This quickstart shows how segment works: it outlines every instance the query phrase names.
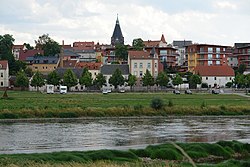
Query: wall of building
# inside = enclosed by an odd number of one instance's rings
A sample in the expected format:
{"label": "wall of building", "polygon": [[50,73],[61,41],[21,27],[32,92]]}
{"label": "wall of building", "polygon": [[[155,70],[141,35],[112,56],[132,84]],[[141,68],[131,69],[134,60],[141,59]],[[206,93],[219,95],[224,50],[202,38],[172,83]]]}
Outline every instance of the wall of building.
{"label": "wall of building", "polygon": [[234,80],[234,76],[229,76],[225,77],[219,76],[203,76],[202,79],[202,83],[207,83],[209,87],[214,87],[215,84],[220,87],[225,87],[226,83],[228,82],[232,82]]}
{"label": "wall of building", "polygon": [[130,72],[131,74],[136,76],[138,78],[142,78],[143,76],[146,72],[147,69],[153,77],[157,77],[158,75],[158,60],[154,59],[131,59],[130,62],[130,70],[131,70]]}
{"label": "wall of building", "polygon": [[0,87],[9,87],[9,69],[8,68],[6,69],[0,69]]}

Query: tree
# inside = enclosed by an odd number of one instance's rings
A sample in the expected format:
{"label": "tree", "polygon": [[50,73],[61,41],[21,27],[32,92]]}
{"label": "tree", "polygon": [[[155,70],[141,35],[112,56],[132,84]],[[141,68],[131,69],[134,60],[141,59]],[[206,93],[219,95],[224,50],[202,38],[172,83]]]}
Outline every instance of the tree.
{"label": "tree", "polygon": [[21,70],[17,73],[16,78],[15,84],[17,87],[21,87],[21,90],[24,90],[24,88],[29,86],[29,80],[27,76],[26,75],[23,70]]}
{"label": "tree", "polygon": [[39,71],[36,71],[34,75],[33,76],[32,80],[31,81],[31,86],[33,86],[37,88],[37,91],[39,91],[39,87],[43,86],[44,84],[45,86],[45,82],[44,79],[42,75]]}
{"label": "tree", "polygon": [[129,74],[128,79],[128,84],[130,87],[131,92],[133,87],[136,83],[137,79],[135,75]]}
{"label": "tree", "polygon": [[116,90],[118,85],[123,85],[125,81],[123,76],[122,75],[121,70],[120,70],[117,68],[109,79],[109,83],[113,85],[114,85],[114,86]]}
{"label": "tree", "polygon": [[189,87],[191,88],[195,88],[196,89],[197,88],[197,84],[201,84],[202,80],[200,76],[196,74],[192,75],[189,79]]}
{"label": "tree", "polygon": [[243,74],[246,69],[246,64],[240,64],[240,65],[236,73]]}
{"label": "tree", "polygon": [[94,84],[98,86],[100,90],[100,88],[106,83],[106,80],[104,76],[102,75],[104,74],[99,73],[96,77],[95,81],[94,79]]}
{"label": "tree", "polygon": [[78,81],[77,83],[77,78],[75,74],[71,69],[67,69],[64,74],[63,79],[63,83],[66,87],[67,85],[68,90],[70,90],[70,87],[77,85]]}
{"label": "tree", "polygon": [[60,84],[60,81],[61,79],[58,73],[54,70],[55,71],[53,71],[48,74],[47,83],[47,84],[51,84],[55,86]]}
{"label": "tree", "polygon": [[153,86],[154,84],[154,80],[152,76],[148,70],[146,70],[146,72],[142,78],[143,84],[143,86],[147,86],[147,90],[148,90],[149,86]]}
{"label": "tree", "polygon": [[157,77],[156,80],[156,84],[162,86],[160,87],[165,86],[166,87],[168,85],[169,79],[166,73],[164,72],[160,72]]}
{"label": "tree", "polygon": [[134,39],[132,45],[135,50],[143,50],[143,49],[145,46],[142,39],[140,38],[136,38],[138,39]]}
{"label": "tree", "polygon": [[238,73],[235,78],[234,81],[235,85],[236,84],[238,88],[243,88],[245,85],[245,78],[243,74],[240,74]]}
{"label": "tree", "polygon": [[87,68],[84,68],[82,75],[79,80],[79,82],[81,85],[85,85],[86,88],[87,86],[87,88],[92,85],[93,78],[92,80],[91,74],[88,70]]}
{"label": "tree", "polygon": [[127,60],[128,58],[128,49],[126,45],[118,44],[115,46],[115,56],[116,56],[118,60]]}
{"label": "tree", "polygon": [[173,85],[179,85],[183,83],[183,81],[180,75],[179,74],[175,74],[177,75],[173,78],[172,84],[173,82]]}
{"label": "tree", "polygon": [[33,50],[35,48],[28,43],[25,43],[23,44],[26,49],[29,50]]}
{"label": "tree", "polygon": [[33,72],[31,68],[29,67],[28,66],[25,70],[25,72],[28,77],[32,77],[34,73]]}
{"label": "tree", "polygon": [[59,53],[60,53],[61,49],[60,45],[57,42],[50,38],[48,34],[44,34],[41,36],[39,36],[38,40],[35,40],[36,48],[42,50],[44,50],[44,55],[47,56],[51,56],[51,55],[53,56]]}

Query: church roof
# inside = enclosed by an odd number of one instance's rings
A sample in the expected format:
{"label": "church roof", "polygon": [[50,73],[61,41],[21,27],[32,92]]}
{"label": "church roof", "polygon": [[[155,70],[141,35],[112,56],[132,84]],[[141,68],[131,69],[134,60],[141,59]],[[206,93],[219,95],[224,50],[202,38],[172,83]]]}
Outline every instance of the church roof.
{"label": "church roof", "polygon": [[111,44],[114,45],[117,43],[124,44],[124,37],[123,37],[119,22],[118,15],[117,17],[116,24],[114,29],[113,34],[111,38]]}

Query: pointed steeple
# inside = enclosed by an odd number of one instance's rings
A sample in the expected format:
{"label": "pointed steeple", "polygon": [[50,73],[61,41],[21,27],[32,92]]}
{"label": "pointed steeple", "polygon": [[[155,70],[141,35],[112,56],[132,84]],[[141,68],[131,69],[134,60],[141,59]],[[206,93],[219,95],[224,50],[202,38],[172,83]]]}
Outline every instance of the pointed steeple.
{"label": "pointed steeple", "polygon": [[122,44],[123,46],[124,42],[124,37],[123,37],[119,22],[118,15],[117,13],[117,18],[115,27],[113,33],[113,34],[111,38],[111,45],[113,45],[113,46],[117,44]]}
{"label": "pointed steeple", "polygon": [[161,39],[162,42],[165,43],[166,43],[165,36],[164,38],[164,34],[162,34]]}

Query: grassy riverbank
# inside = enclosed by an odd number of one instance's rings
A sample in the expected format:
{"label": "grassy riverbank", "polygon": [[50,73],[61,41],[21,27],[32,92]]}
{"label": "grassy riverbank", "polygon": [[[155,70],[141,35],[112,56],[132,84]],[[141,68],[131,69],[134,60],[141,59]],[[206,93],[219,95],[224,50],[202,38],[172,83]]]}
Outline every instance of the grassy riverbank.
{"label": "grassy riverbank", "polygon": [[[175,95],[171,93],[126,93],[122,94],[117,93],[113,93],[106,95],[99,93],[90,93],[68,94],[64,95],[56,94],[49,95],[36,92],[16,91],[8,91],[8,99],[0,98],[0,119],[9,118],[33,118],[37,117],[46,118],[56,117],[63,118],[69,118],[91,116],[97,117],[102,116],[154,116],[177,115],[237,115],[250,114],[250,102],[249,98],[239,96],[230,94],[230,95],[225,94],[215,95],[211,94]],[[161,98],[166,105],[160,110],[153,110],[150,106],[151,100],[156,97]],[[3,94],[0,90],[0,95]]]}
{"label": "grassy riverbank", "polygon": [[[86,166],[92,167],[99,166],[114,166],[112,167],[120,166],[124,167],[141,166],[171,166],[169,165],[178,166],[191,167],[191,160],[198,166],[203,167],[222,167],[226,166],[235,167],[233,166],[242,167],[250,166],[250,144],[245,144],[235,141],[222,141],[214,144],[202,143],[176,143],[177,146],[171,143],[161,144],[162,145],[149,146],[145,149],[131,150],[126,151],[110,150],[89,151],[83,152],[56,152],[52,153],[30,154],[22,154],[0,155],[0,166],[13,167],[11,166],[20,167],[34,167],[32,166],[47,167]],[[183,151],[188,155],[183,155]]]}

